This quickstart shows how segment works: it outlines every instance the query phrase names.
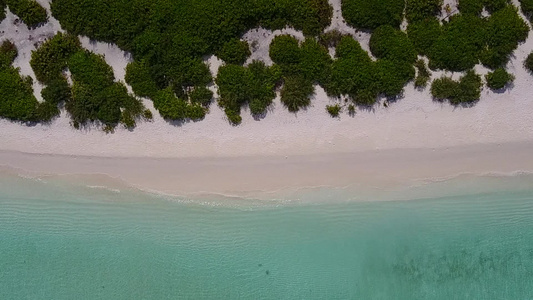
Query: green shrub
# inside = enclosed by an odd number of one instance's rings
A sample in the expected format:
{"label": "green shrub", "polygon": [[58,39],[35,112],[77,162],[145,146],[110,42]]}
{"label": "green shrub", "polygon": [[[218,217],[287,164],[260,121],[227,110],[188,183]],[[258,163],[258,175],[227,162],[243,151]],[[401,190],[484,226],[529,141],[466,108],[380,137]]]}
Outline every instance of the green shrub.
{"label": "green shrub", "polygon": [[225,110],[224,110],[229,122],[233,125],[237,125],[241,123],[242,121],[242,117],[240,116],[240,112],[235,111],[229,108],[225,108]]}
{"label": "green shrub", "polygon": [[199,104],[191,104],[187,106],[187,117],[192,120],[194,121],[198,121],[204,119],[206,112],[205,108]]}
{"label": "green shrub", "polygon": [[499,10],[491,15],[488,19],[486,30],[486,40],[487,46],[482,52],[480,57],[483,64],[490,68],[497,68],[505,65],[508,61],[511,54],[517,47],[519,43],[525,41],[529,33],[529,27],[521,18],[518,14],[517,9],[511,6],[506,6],[508,7]]}
{"label": "green shrub", "polygon": [[387,97],[394,97],[402,93],[405,84],[415,78],[415,71],[412,65],[408,63],[399,61],[393,61],[386,59],[377,60],[374,65],[375,78],[377,79],[378,88],[379,93]]}
{"label": "green shrub", "polygon": [[144,109],[142,117],[143,115],[144,120],[149,121],[153,119],[153,115],[151,111],[148,109]]}
{"label": "green shrub", "polygon": [[527,57],[525,61],[524,60],[524,65],[527,70],[531,73],[533,73],[533,52],[531,52]]}
{"label": "green shrub", "polygon": [[26,80],[19,74],[18,70],[12,67],[0,68],[0,95],[3,95],[0,99],[0,117],[15,121],[30,122],[38,121],[36,113],[39,104],[33,94],[33,90],[30,82]]}
{"label": "green shrub", "polygon": [[74,84],[72,88],[72,96],[71,100],[67,101],[65,107],[70,115],[73,124],[79,126],[85,125],[89,122],[98,122],[102,124],[105,132],[112,132],[119,122],[128,128],[135,126],[135,120],[140,117],[145,108],[139,100],[129,95],[126,88],[123,84],[114,82],[114,76],[111,67],[107,64],[102,56],[86,51],[78,51],[69,58],[68,62],[68,66],[71,72]]}
{"label": "green shrub", "polygon": [[[84,35],[96,40],[115,43],[123,50],[131,52],[136,62],[142,65],[142,70],[131,71],[132,75],[128,78],[132,83],[133,88],[138,95],[153,97],[156,92],[153,87],[155,83],[158,91],[171,86],[177,91],[207,85],[213,80],[207,66],[201,59],[208,55],[217,54],[228,62],[242,63],[249,52],[238,39],[249,29],[260,27],[275,29],[291,26],[305,34],[315,36],[321,33],[330,23],[332,15],[332,9],[327,0],[308,0],[298,1],[276,0],[228,0],[222,1],[200,0],[191,2],[162,0],[152,1],[141,0],[119,1],[97,0],[93,1],[77,0],[54,0],[51,4],[52,14],[58,19],[65,30],[75,35]],[[151,78],[154,84],[141,80]],[[146,86],[142,86],[140,82],[146,82]]]}
{"label": "green shrub", "polygon": [[165,119],[179,121],[184,121],[188,116],[188,106],[186,101],[182,99],[177,98],[174,93],[170,87],[163,90],[159,91],[156,95],[153,100],[154,106],[159,112],[161,116]]}
{"label": "green shrub", "polygon": [[331,76],[328,82],[324,87],[329,96],[336,96],[347,95],[358,104],[363,105],[373,105],[379,92],[379,84],[374,71],[374,65],[367,52],[362,49],[359,43],[351,37],[343,37],[336,48],[336,55],[337,59],[333,61],[331,69]]}
{"label": "green shrub", "polygon": [[501,68],[499,68],[494,71],[487,74],[485,77],[487,84],[488,87],[494,90],[497,90],[502,89],[509,85],[514,79],[513,75],[508,73],[505,69]]}
{"label": "green shrub", "polygon": [[431,74],[423,60],[420,59],[415,62],[415,67],[417,68],[418,74],[415,80],[414,84],[416,88],[425,88],[431,76]]}
{"label": "green shrub", "polygon": [[342,0],[342,13],[347,23],[352,26],[361,29],[368,29],[372,30],[384,25],[390,25],[393,27],[399,27],[402,21],[404,8],[405,4],[405,0]]}
{"label": "green shrub", "polygon": [[433,44],[427,54],[430,59],[430,68],[435,69],[444,69],[454,71],[464,71],[470,69],[479,62],[479,58],[481,51],[485,46],[485,22],[481,19],[475,16],[459,14],[451,17],[449,22],[444,24],[442,29],[442,33]]}
{"label": "green shrub", "polygon": [[354,59],[363,63],[369,63],[372,61],[370,57],[366,51],[362,49],[361,45],[353,37],[349,36],[344,36],[338,44],[336,48],[335,53],[336,58],[341,59]]}
{"label": "green shrub", "polygon": [[242,41],[238,39],[232,39],[224,44],[221,50],[216,53],[217,57],[221,59],[225,62],[229,64],[236,64],[243,65],[247,59],[251,54],[251,52],[248,44],[246,41]]}
{"label": "green shrub", "polygon": [[510,0],[485,0],[485,7],[490,14],[491,12],[491,14],[502,9],[506,8],[510,2]]}
{"label": "green shrub", "polygon": [[125,79],[127,83],[131,86],[133,90],[138,96],[152,98],[157,94],[158,89],[156,84],[152,78],[149,65],[144,61],[133,61],[127,65],[126,70]]}
{"label": "green shrub", "polygon": [[106,63],[104,57],[100,55],[94,54],[88,51],[79,51],[72,55],[67,63],[72,76],[73,81],[89,84],[95,89],[98,90],[103,89],[113,84],[114,80],[114,76],[112,68]]}
{"label": "green shrub", "polygon": [[519,0],[520,4],[520,7],[525,16],[531,21],[532,21],[533,13],[533,0]]}
{"label": "green shrub", "polygon": [[323,47],[327,48],[331,48],[331,47],[335,48],[342,38],[343,34],[337,30],[331,30],[320,35],[319,38],[319,42]]}
{"label": "green shrub", "polygon": [[273,62],[281,66],[283,74],[296,74],[300,72],[299,65],[301,58],[301,51],[298,40],[294,37],[289,35],[281,35],[275,37],[272,41],[270,45],[269,51],[269,55]]}
{"label": "green shrub", "polygon": [[5,19],[6,15],[6,9],[5,11],[6,7],[5,0],[0,0],[0,22],[1,22]]}
{"label": "green shrub", "polygon": [[476,16],[480,15],[483,9],[485,0],[459,0],[458,3],[458,8],[462,15],[463,14],[467,14]]}
{"label": "green shrub", "polygon": [[248,104],[253,115],[262,115],[271,104],[275,96],[275,88],[276,84],[280,79],[281,74],[279,70],[276,66],[268,67],[262,62],[254,61],[247,67],[236,65],[225,65],[220,68],[216,80],[220,97],[218,101],[219,105],[224,108],[231,123],[236,124],[241,122],[233,122],[239,119],[234,115],[239,115],[241,106]]}
{"label": "green shrub", "polygon": [[48,83],[48,84],[41,92],[43,99],[47,102],[56,104],[65,103],[71,100],[72,96],[70,87],[66,79],[67,78],[62,77]]}
{"label": "green shrub", "polygon": [[308,38],[301,44],[301,48],[300,50],[301,56],[298,69],[300,70],[302,75],[309,81],[317,82],[321,84],[325,84],[329,78],[331,68],[332,60],[326,48],[318,43],[316,40]]}
{"label": "green shrub", "polygon": [[284,85],[281,91],[281,101],[284,106],[291,112],[295,113],[302,109],[306,108],[311,104],[310,98],[314,92],[314,88],[312,82],[300,76],[291,76],[284,79]]}
{"label": "green shrub", "polygon": [[15,45],[11,42],[7,40],[0,45],[0,68],[3,69],[9,68],[14,61],[18,55],[18,51]]}
{"label": "green shrub", "polygon": [[351,105],[348,105],[348,113],[350,116],[354,116],[356,114],[356,110],[354,105],[353,104],[349,104]]}
{"label": "green shrub", "polygon": [[38,80],[42,83],[46,83],[61,79],[62,75],[62,71],[66,69],[70,57],[81,49],[81,45],[77,37],[72,35],[66,34],[59,32],[52,38],[43,43],[38,49],[32,52],[30,64]]}
{"label": "green shrub", "polygon": [[434,43],[439,37],[441,34],[441,26],[437,18],[428,18],[421,21],[416,21],[408,24],[407,29],[407,33],[409,38],[412,42],[415,48],[419,54],[423,55],[427,55]]}
{"label": "green shrub", "polygon": [[395,29],[389,25],[385,25],[378,28],[373,32],[369,43],[371,52],[375,57],[387,59],[392,61],[412,63],[416,60],[417,54],[413,45],[405,33]]}
{"label": "green shrub", "polygon": [[197,87],[190,93],[189,97],[191,102],[199,104],[205,107],[209,107],[212,101],[213,97],[213,92],[204,86],[199,86],[201,87]]}
{"label": "green shrub", "polygon": [[326,106],[326,110],[330,115],[332,118],[336,118],[339,117],[340,111],[341,113],[342,107],[338,104],[334,104],[336,105],[328,105]]}
{"label": "green shrub", "polygon": [[35,28],[42,25],[48,21],[48,17],[46,11],[37,1],[33,0],[5,0],[11,12],[18,16],[29,28]]}
{"label": "green shrub", "polygon": [[39,103],[35,112],[35,119],[39,121],[47,123],[51,121],[55,118],[60,115],[60,111],[56,103],[46,101],[42,103]]}
{"label": "green shrub", "polygon": [[0,47],[0,117],[15,121],[30,122],[40,121],[40,117],[45,115],[38,112],[39,104],[33,94],[32,81],[30,77],[22,77],[17,69],[11,65],[18,54],[16,46],[12,43],[8,41],[4,41]]}
{"label": "green shrub", "polygon": [[409,23],[417,21],[422,21],[428,19],[432,19],[436,16],[440,14],[442,5],[443,5],[443,0],[406,0],[406,17]]}
{"label": "green shrub", "polygon": [[443,77],[435,80],[432,85],[431,92],[434,98],[439,101],[448,100],[453,106],[462,105],[471,105],[480,99],[481,81],[481,77],[472,70],[470,70],[458,81],[460,82],[455,81],[448,77]]}

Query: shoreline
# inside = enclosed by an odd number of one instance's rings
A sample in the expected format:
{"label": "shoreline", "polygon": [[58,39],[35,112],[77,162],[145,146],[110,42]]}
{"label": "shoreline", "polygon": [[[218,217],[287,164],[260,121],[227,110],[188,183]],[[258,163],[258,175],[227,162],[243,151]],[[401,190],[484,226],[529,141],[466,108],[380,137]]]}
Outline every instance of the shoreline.
{"label": "shoreline", "polygon": [[[273,199],[284,200],[302,200],[307,192],[319,189],[336,190],[340,193],[351,191],[353,201],[424,198],[425,188],[433,183],[448,182],[454,184],[480,177],[507,176],[533,173],[533,162],[530,158],[533,141],[501,144],[487,144],[431,149],[394,149],[320,155],[175,158],[121,157],[71,156],[0,151],[0,167],[18,175],[41,178],[53,178],[81,183],[86,186],[95,186],[112,190],[130,187],[146,192],[197,199],[216,196],[263,200]],[[447,193],[444,187],[441,193]]]}

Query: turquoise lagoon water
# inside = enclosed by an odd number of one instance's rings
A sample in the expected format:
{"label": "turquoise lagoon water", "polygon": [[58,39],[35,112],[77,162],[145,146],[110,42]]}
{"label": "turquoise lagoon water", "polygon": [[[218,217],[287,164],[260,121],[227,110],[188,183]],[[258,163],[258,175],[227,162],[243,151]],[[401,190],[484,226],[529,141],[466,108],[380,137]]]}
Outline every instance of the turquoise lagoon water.
{"label": "turquoise lagoon water", "polygon": [[533,299],[533,188],[493,188],[488,192],[478,185],[468,194],[461,188],[461,194],[408,201],[350,202],[339,201],[320,204],[259,204],[220,205],[189,203],[128,190],[119,192],[3,175],[0,179],[0,299]]}

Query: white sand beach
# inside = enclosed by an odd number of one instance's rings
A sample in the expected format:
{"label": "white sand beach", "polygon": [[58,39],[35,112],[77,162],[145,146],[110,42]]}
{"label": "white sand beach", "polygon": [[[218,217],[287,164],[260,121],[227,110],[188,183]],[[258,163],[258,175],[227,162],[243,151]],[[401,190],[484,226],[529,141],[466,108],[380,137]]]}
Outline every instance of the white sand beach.
{"label": "white sand beach", "polygon": [[[428,86],[424,91],[416,90],[412,83],[406,86],[403,98],[387,106],[377,105],[371,110],[360,110],[352,117],[343,111],[340,118],[333,119],[325,111],[326,104],[335,102],[318,86],[310,108],[297,114],[289,113],[281,104],[278,97],[264,119],[256,120],[244,109],[242,125],[233,126],[228,123],[222,110],[214,103],[204,121],[174,125],[162,119],[148,99],[143,102],[154,114],[153,122],[140,122],[132,132],[119,127],[112,135],[96,128],[77,130],[70,126],[66,111],[49,125],[28,126],[0,119],[0,165],[39,174],[106,174],[143,189],[179,194],[210,193],[235,194],[250,194],[290,188],[323,186],[340,187],[356,183],[374,186],[405,183],[415,180],[448,178],[463,174],[475,174],[533,172],[533,76],[524,69],[523,61],[533,48],[532,35],[519,47],[506,68],[516,76],[513,88],[495,92],[485,88],[479,102],[471,108],[456,108],[448,104],[432,101]],[[59,24],[53,17],[49,24],[32,31],[22,24],[13,25],[13,16],[10,12],[0,26],[1,38],[13,40],[21,52],[15,63],[24,75],[34,76],[28,63],[34,46],[60,29]],[[113,45],[93,43],[82,36],[83,47],[102,55],[113,68],[117,80],[124,80],[124,69],[130,56]],[[273,32],[255,28],[243,36],[245,40],[259,42],[250,59],[262,59],[268,62],[268,43],[275,34],[289,33],[302,34],[290,29]],[[339,14],[340,1],[332,0],[334,19],[330,28],[354,35],[367,50],[368,37],[346,26]],[[220,62],[214,57],[208,61],[215,72]],[[483,75],[488,71],[479,66],[476,70]],[[41,87],[35,82],[35,93],[39,94]],[[440,77],[442,73],[435,72],[432,79]],[[446,73],[456,78],[461,74]],[[39,2],[48,6],[45,0]]]}

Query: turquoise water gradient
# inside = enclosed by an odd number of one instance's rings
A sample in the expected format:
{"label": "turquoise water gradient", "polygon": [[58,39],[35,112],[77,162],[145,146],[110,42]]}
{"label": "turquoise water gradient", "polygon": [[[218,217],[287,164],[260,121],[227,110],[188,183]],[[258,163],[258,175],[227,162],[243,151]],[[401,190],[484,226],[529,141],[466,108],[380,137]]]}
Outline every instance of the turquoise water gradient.
{"label": "turquoise water gradient", "polygon": [[253,206],[230,207],[181,203],[130,191],[115,192],[5,176],[0,179],[0,299],[533,299],[533,190],[505,191],[411,201]]}

